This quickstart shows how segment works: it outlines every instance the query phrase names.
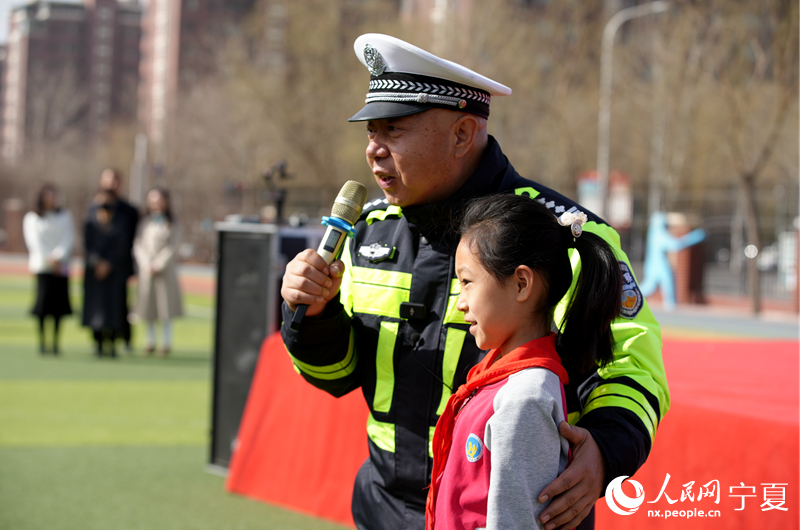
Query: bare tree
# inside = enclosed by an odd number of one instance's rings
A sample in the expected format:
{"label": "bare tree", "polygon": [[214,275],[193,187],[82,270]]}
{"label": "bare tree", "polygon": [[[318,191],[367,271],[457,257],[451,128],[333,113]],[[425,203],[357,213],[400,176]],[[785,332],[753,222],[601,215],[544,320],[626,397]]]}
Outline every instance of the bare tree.
{"label": "bare tree", "polygon": [[86,118],[88,106],[87,93],[73,64],[54,69],[35,66],[31,68],[27,98],[26,129],[26,143],[24,151],[24,162],[47,169],[52,159],[69,152],[84,152],[86,148]]}
{"label": "bare tree", "polygon": [[[796,2],[789,0],[774,0],[752,4],[718,2],[702,14],[700,27],[706,38],[700,60],[703,69],[706,101],[715,104],[714,127],[704,127],[712,133],[718,157],[725,157],[732,174],[737,176],[745,207],[745,223],[747,243],[761,250],[760,216],[756,204],[756,196],[765,174],[774,169],[772,162],[776,152],[787,151],[787,144],[797,144],[796,100],[798,85],[798,14]],[[761,309],[760,277],[756,259],[747,259],[747,274],[752,310],[757,314]]]}

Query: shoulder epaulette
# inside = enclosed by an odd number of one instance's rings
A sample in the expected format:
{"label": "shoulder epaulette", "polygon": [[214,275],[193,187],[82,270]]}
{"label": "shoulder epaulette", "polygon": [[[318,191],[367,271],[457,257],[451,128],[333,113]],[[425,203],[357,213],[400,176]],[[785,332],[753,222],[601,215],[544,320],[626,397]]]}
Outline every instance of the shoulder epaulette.
{"label": "shoulder epaulette", "polygon": [[368,214],[373,211],[386,209],[388,206],[388,201],[384,198],[378,198],[365,203],[360,216],[360,219],[365,219]]}
{"label": "shoulder epaulette", "polygon": [[387,216],[391,216],[402,217],[402,210],[399,206],[389,205],[388,201],[384,198],[376,199],[365,204],[360,217],[359,220],[365,220],[367,224],[371,224],[376,220],[385,220]]}
{"label": "shoulder epaulette", "polygon": [[574,202],[561,194],[550,189],[542,186],[541,189],[535,189],[531,187],[518,188],[514,189],[514,194],[527,196],[546,206],[550,210],[558,217],[567,212],[575,212],[582,211],[587,214],[589,220],[602,224],[608,224],[592,212],[588,210],[581,208]]}

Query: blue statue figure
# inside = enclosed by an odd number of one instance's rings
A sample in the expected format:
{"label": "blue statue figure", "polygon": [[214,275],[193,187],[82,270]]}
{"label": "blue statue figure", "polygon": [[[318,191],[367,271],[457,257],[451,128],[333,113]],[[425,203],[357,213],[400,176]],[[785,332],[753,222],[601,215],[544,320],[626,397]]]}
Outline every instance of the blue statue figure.
{"label": "blue statue figure", "polygon": [[705,239],[705,232],[701,229],[697,229],[680,237],[676,237],[670,234],[667,228],[667,218],[664,212],[654,212],[650,218],[647,236],[646,251],[644,262],[643,281],[640,286],[640,291],[644,297],[651,295],[660,286],[663,299],[664,308],[669,311],[673,310],[675,306],[675,294],[673,273],[667,256],[667,252],[675,252],[698,243]]}

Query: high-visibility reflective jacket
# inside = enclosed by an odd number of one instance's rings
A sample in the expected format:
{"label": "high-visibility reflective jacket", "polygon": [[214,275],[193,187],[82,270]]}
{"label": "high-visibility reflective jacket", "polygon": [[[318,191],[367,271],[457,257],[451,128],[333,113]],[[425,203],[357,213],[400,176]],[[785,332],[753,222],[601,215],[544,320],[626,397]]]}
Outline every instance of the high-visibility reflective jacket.
{"label": "high-visibility reflective jacket", "polygon": [[[370,456],[357,476],[353,500],[353,515],[359,529],[423,528],[425,500],[431,472],[431,444],[435,424],[453,390],[465,382],[468,370],[483,357],[456,306],[459,289],[454,270],[454,255],[458,240],[451,230],[455,212],[470,198],[498,192],[521,193],[541,202],[558,215],[579,205],[556,192],[519,176],[503,154],[497,142],[492,138],[480,167],[457,193],[441,204],[399,208],[379,199],[367,204],[356,226],[358,236],[349,240],[342,257],[346,270],[339,296],[331,301],[320,316],[305,319],[298,333],[287,327],[293,314],[284,303],[282,337],[298,372],[313,385],[338,397],[360,387],[370,410],[367,428]],[[606,483],[620,475],[632,475],[646,460],[658,425],[669,406],[669,395],[661,354],[661,331],[637,286],[615,230],[588,211],[589,221],[583,228],[602,236],[617,254],[624,275],[623,316],[612,325],[616,343],[614,363],[587,376],[571,371],[566,389],[569,421],[589,430],[600,447],[607,465]],[[580,255],[572,248],[573,283],[580,268]],[[554,312],[557,324],[564,317],[564,301]]]}

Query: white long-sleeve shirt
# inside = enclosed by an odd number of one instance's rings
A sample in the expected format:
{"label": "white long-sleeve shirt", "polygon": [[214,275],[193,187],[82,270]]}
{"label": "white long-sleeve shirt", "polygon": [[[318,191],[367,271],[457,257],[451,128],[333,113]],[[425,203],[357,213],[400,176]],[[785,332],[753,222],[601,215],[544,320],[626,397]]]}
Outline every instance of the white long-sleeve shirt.
{"label": "white long-sleeve shirt", "polygon": [[29,270],[35,274],[55,272],[49,260],[59,261],[62,271],[67,267],[73,249],[75,237],[75,229],[72,215],[66,208],[56,212],[50,210],[41,217],[33,211],[27,213],[23,220],[23,233],[25,242],[29,252]]}

